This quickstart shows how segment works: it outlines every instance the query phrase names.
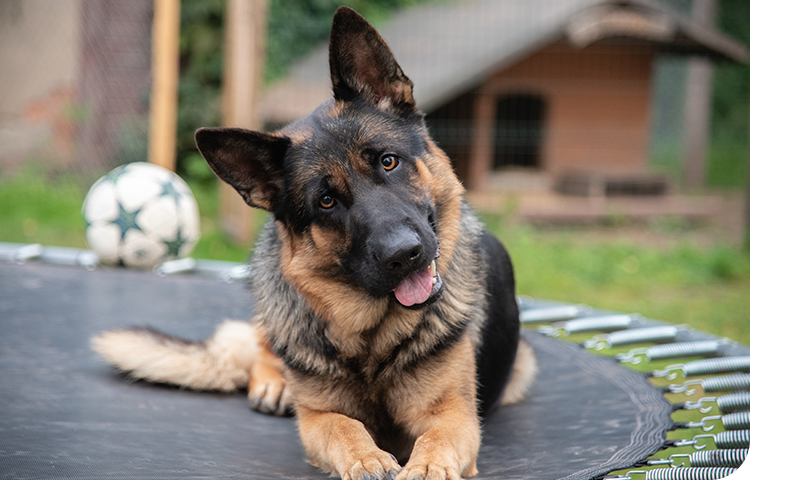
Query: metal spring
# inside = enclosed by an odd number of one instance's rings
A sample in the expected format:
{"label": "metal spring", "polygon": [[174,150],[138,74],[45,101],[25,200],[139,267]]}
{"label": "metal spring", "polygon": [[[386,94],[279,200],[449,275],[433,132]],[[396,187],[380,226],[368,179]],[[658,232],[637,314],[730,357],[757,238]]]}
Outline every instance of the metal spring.
{"label": "metal spring", "polygon": [[664,325],[660,326],[656,326],[623,330],[607,334],[596,335],[584,343],[584,347],[598,350],[608,349],[613,346],[642,343],[655,343],[671,341],[675,340],[679,330],[686,330],[690,327],[686,325],[676,326],[671,326]]}
{"label": "metal spring", "polygon": [[[715,434],[711,434],[697,435],[692,439],[696,444],[699,439],[708,438],[713,438],[715,444],[718,449],[744,449],[749,448],[750,438],[750,430],[734,430],[732,431],[726,431]],[[697,444],[695,448],[698,448]]]}
{"label": "metal spring", "polygon": [[534,308],[527,309],[520,311],[519,318],[521,324],[568,320],[591,312],[591,308],[584,305],[564,305],[562,306],[557,306]]}
{"label": "metal spring", "polygon": [[683,392],[687,395],[691,395],[695,393],[695,389],[690,387],[694,385],[700,385],[705,393],[709,393],[739,390],[750,390],[750,374],[736,373],[734,374],[708,378],[703,380],[690,380],[678,385],[670,385],[669,389],[671,393],[679,393]]}
{"label": "metal spring", "polygon": [[746,459],[748,452],[748,448],[739,448],[735,449],[721,449],[697,451],[690,454],[679,454],[670,456],[671,462],[676,458],[688,458],[690,462],[690,467],[739,467]]}
{"label": "metal spring", "polygon": [[673,467],[671,468],[661,468],[651,469],[647,471],[630,471],[625,474],[630,478],[630,474],[645,473],[645,480],[710,480],[721,479],[733,473],[738,468],[730,467]]}
{"label": "metal spring", "polygon": [[627,353],[617,355],[616,357],[620,362],[636,364],[641,362],[643,358],[637,355],[643,354],[646,361],[651,361],[657,359],[662,359],[701,356],[708,356],[716,354],[723,340],[700,340],[668,344],[651,347],[632,350]]}
{"label": "metal spring", "polygon": [[750,356],[730,356],[690,362],[681,364],[670,365],[662,370],[656,370],[651,373],[651,376],[658,377],[664,377],[669,380],[673,380],[679,375],[674,371],[679,371],[683,377],[711,374],[738,372],[750,372]]}
{"label": "metal spring", "polygon": [[700,422],[688,422],[682,426],[685,428],[695,428],[699,427],[707,432],[714,429],[714,425],[707,425],[707,422],[713,420],[720,420],[725,430],[750,430],[750,411],[745,412],[741,412],[724,415],[716,415],[702,418]]}
{"label": "metal spring", "polygon": [[716,402],[721,412],[725,414],[743,411],[748,411],[750,408],[750,392],[741,392],[717,397]]}
{"label": "metal spring", "polygon": [[732,394],[724,395],[717,397],[704,397],[695,402],[685,402],[683,406],[684,410],[698,409],[703,413],[707,413],[712,410],[712,407],[703,408],[703,402],[716,402],[721,412],[725,414],[743,411],[748,411],[750,408],[750,392],[741,392]]}
{"label": "metal spring", "polygon": [[522,311],[529,309],[533,306],[534,300],[532,297],[524,295],[517,295],[516,298],[518,309]]}
{"label": "metal spring", "polygon": [[562,335],[567,336],[574,333],[589,331],[611,331],[628,328],[634,322],[644,318],[640,315],[636,314],[632,315],[618,314],[613,315],[591,316],[555,323],[549,326],[538,327],[538,331],[549,336],[557,337]]}
{"label": "metal spring", "polygon": [[[745,412],[739,412],[720,416],[723,427],[727,430],[750,430],[750,411]],[[705,417],[701,420],[705,420],[708,418],[713,419],[713,417]]]}

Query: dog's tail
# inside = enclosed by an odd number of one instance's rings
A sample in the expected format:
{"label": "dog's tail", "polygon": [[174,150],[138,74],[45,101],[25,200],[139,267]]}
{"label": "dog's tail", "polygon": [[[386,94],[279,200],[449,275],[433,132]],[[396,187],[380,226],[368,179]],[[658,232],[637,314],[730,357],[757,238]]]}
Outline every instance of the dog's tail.
{"label": "dog's tail", "polygon": [[502,404],[505,405],[518,402],[526,397],[530,388],[534,381],[538,370],[535,354],[530,344],[522,337],[519,341],[516,358],[511,378],[503,393]]}
{"label": "dog's tail", "polygon": [[230,391],[248,386],[250,372],[258,350],[258,337],[256,329],[246,322],[228,320],[222,323],[211,337],[204,341],[190,341],[165,334],[151,328],[133,328],[105,332],[92,338],[92,347],[114,366],[136,378],[158,383],[166,383],[198,390],[211,390]]}

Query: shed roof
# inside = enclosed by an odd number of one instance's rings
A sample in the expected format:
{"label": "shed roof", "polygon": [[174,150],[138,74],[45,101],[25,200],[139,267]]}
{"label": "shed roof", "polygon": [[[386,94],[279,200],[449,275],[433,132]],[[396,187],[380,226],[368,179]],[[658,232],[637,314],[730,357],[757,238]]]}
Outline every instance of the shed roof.
{"label": "shed roof", "polygon": [[[697,23],[654,0],[455,0],[440,2],[430,2],[403,10],[378,29],[392,50],[403,70],[415,82],[414,95],[421,110],[428,112],[478,84],[490,75],[553,42],[566,41],[581,48],[601,40],[627,38],[654,45],[658,51],[704,55],[723,60],[746,61],[748,54],[744,46],[713,29]],[[259,114],[264,121],[288,122],[306,115],[331,96],[328,61],[328,44],[324,43],[292,68],[288,77],[267,88],[259,107]]]}

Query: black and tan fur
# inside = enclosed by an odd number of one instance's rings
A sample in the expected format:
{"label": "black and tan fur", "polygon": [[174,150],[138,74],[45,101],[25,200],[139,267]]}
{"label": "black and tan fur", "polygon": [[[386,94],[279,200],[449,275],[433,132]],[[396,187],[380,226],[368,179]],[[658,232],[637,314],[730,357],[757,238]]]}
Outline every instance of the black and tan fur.
{"label": "black and tan fur", "polygon": [[[377,32],[353,10],[341,7],[335,15],[330,44],[330,64],[334,97],[311,115],[273,134],[234,129],[200,129],[196,134],[197,145],[218,176],[235,187],[249,204],[272,212],[251,257],[253,295],[256,302],[253,324],[226,321],[209,341],[194,344],[147,329],[119,330],[94,338],[94,347],[116,366],[139,378],[196,388],[230,390],[247,385],[251,407],[270,414],[295,413],[302,442],[310,459],[323,470],[344,478],[456,478],[474,476],[481,434],[479,419],[499,404],[522,399],[536,370],[532,350],[520,337],[511,263],[501,244],[485,231],[464,200],[463,190],[445,154],[432,141],[412,96],[412,85]],[[409,277],[426,282],[425,270],[434,261],[438,276],[428,297],[406,307],[392,292]]]}

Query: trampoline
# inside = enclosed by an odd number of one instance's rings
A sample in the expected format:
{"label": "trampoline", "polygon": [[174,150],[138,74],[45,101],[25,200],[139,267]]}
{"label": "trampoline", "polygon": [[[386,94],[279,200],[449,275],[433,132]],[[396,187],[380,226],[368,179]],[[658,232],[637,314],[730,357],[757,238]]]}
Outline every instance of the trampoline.
{"label": "trampoline", "polygon": [[[130,380],[116,372],[89,348],[89,337],[103,330],[148,324],[183,338],[204,339],[223,318],[248,319],[252,306],[245,284],[226,276],[232,272],[177,274],[161,277],[149,272],[99,267],[89,271],[83,267],[30,261],[24,264],[0,261],[0,464],[0,479],[322,479],[328,477],[307,463],[293,419],[261,415],[249,410],[244,393],[195,392]],[[480,479],[587,479],[603,477],[615,470],[634,467],[668,446],[666,433],[676,425],[670,415],[679,408],[665,397],[665,390],[612,358],[596,355],[581,346],[535,331],[548,322],[528,321],[524,335],[534,346],[541,370],[529,400],[499,409],[483,423],[483,440],[478,462]],[[569,309],[565,304],[535,301],[522,303],[526,315],[537,309]],[[720,355],[748,355],[750,349],[730,344]],[[707,339],[711,336],[694,334],[692,339]]]}

